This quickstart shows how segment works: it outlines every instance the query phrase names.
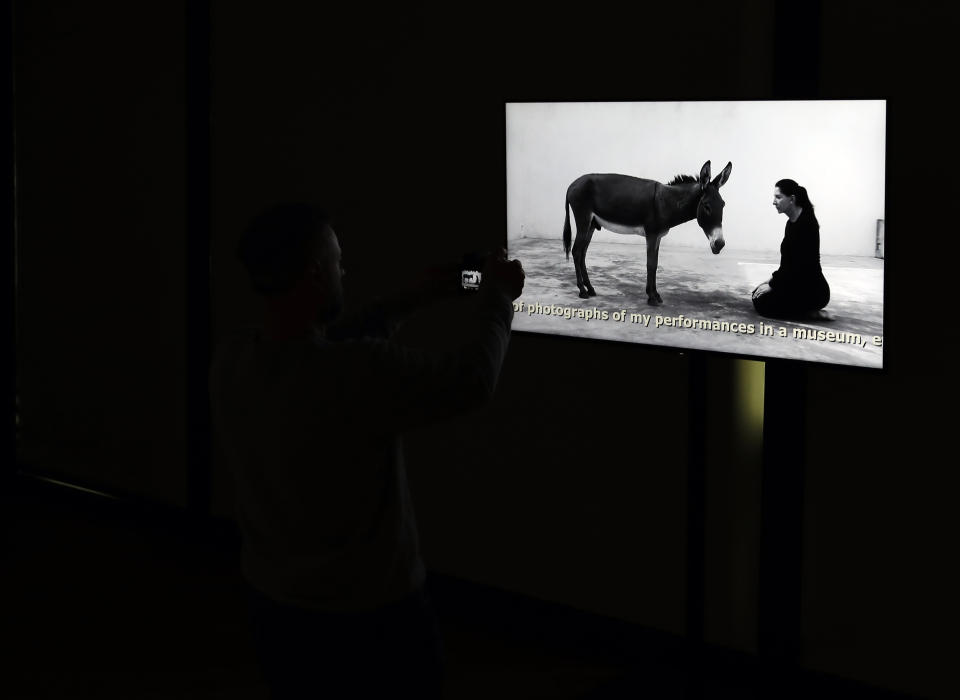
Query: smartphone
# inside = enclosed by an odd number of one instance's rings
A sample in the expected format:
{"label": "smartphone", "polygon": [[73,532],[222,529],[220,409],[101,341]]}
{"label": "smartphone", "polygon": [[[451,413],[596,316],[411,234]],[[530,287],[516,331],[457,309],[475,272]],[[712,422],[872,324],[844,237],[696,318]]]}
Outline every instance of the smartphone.
{"label": "smartphone", "polygon": [[461,277],[460,282],[462,290],[475,291],[479,289],[481,282],[482,275],[480,270],[483,266],[483,256],[475,253],[468,253],[463,256],[461,264]]}

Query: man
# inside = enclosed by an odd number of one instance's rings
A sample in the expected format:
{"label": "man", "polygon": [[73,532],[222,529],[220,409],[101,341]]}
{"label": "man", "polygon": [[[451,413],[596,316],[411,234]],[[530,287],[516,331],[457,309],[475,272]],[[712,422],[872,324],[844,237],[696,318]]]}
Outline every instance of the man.
{"label": "man", "polygon": [[432,354],[403,347],[384,338],[400,315],[439,290],[426,288],[353,319],[342,319],[344,270],[338,238],[322,213],[306,204],[276,206],[255,219],[243,235],[238,253],[267,306],[263,328],[239,333],[220,345],[211,374],[211,395],[216,429],[236,480],[238,520],[243,537],[242,571],[249,584],[253,631],[264,674],[276,697],[440,697],[441,688],[440,640],[433,613],[422,591],[425,575],[398,434],[405,429],[464,412],[491,398],[508,343],[514,300],[521,294],[524,276],[521,264],[497,255],[486,264],[481,288],[469,302],[472,334],[457,351]]}

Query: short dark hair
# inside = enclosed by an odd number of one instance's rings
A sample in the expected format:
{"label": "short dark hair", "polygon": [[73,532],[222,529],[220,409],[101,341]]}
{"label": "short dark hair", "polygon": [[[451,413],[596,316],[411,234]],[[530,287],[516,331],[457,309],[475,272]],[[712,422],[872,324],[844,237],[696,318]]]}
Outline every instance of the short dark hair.
{"label": "short dark hair", "polygon": [[242,233],[237,250],[238,257],[248,272],[254,289],[262,295],[269,296],[290,290],[297,283],[307,264],[310,252],[319,233],[330,221],[322,209],[308,203],[294,202],[274,205],[254,217]]}

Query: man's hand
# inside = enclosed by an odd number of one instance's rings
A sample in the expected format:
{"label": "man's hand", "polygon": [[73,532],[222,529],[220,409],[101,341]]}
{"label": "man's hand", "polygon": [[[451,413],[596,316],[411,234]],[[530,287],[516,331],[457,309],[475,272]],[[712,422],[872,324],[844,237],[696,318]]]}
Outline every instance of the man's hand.
{"label": "man's hand", "polygon": [[501,249],[489,257],[482,271],[481,288],[490,285],[502,291],[514,300],[520,296],[523,290],[525,275],[521,262],[517,260],[506,260],[506,250]]}

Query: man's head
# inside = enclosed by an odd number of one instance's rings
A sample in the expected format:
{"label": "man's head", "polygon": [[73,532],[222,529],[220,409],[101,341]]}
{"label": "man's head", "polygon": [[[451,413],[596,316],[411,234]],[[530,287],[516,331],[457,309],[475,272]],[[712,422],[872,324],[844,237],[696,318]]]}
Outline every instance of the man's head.
{"label": "man's head", "polygon": [[242,235],[237,254],[250,276],[254,289],[268,299],[282,303],[285,299],[315,307],[316,321],[324,323],[336,317],[342,309],[343,299],[342,277],[344,273],[339,242],[324,213],[311,205],[300,203],[275,205],[253,219]]}

